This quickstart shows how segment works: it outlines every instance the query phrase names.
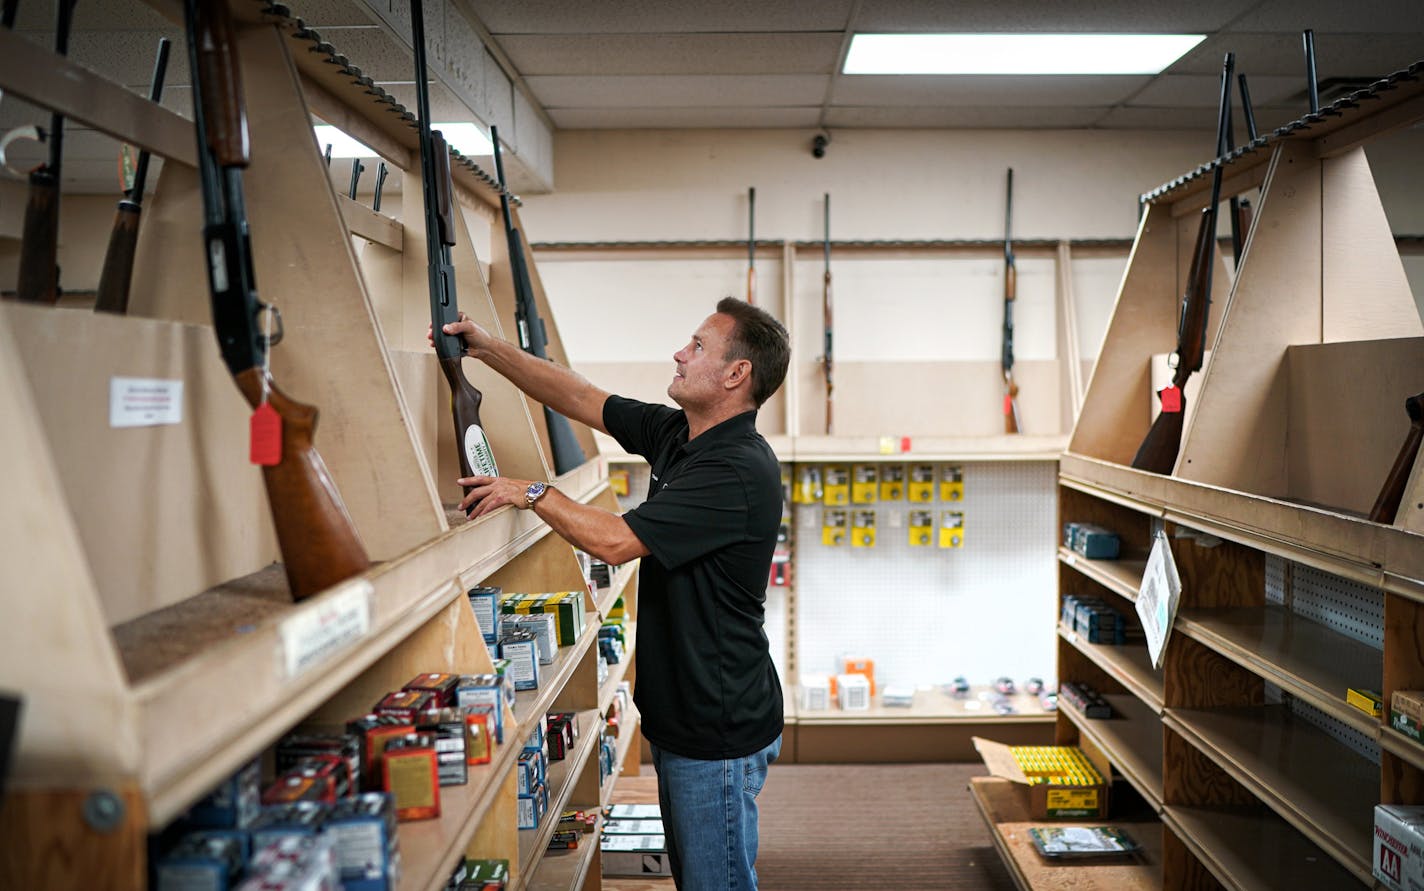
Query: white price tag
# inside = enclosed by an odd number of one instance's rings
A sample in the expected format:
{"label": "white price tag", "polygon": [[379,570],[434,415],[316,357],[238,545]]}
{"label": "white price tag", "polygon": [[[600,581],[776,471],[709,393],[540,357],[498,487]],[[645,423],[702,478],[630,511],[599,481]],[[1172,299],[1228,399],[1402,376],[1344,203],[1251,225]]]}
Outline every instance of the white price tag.
{"label": "white price tag", "polygon": [[183,380],[113,377],[110,383],[110,426],[114,428],[166,425],[175,425],[182,422],[183,397]]}
{"label": "white price tag", "polygon": [[283,621],[280,627],[284,666],[287,678],[293,678],[320,663],[367,634],[371,623],[371,603],[375,589],[368,580],[361,579],[320,598],[318,602],[303,607],[295,614]]}

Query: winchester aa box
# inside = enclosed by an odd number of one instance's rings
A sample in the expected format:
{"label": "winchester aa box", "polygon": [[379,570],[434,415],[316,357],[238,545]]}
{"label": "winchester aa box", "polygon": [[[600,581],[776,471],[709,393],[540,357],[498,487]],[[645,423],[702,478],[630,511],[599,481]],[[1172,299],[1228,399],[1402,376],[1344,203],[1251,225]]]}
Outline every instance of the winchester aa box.
{"label": "winchester aa box", "polygon": [[1375,806],[1373,842],[1373,875],[1384,887],[1397,891],[1424,891],[1424,806],[1382,805]]}

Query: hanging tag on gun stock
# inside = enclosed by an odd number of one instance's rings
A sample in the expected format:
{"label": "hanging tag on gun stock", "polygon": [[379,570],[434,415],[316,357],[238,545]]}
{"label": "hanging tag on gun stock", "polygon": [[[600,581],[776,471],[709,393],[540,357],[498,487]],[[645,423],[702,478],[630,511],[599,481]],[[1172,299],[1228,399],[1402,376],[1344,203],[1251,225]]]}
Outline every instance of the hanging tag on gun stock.
{"label": "hanging tag on gun stock", "polygon": [[1170,385],[1160,391],[1161,412],[1178,413],[1182,411],[1182,394],[1180,388]]}
{"label": "hanging tag on gun stock", "polygon": [[254,464],[264,466],[274,466],[280,463],[282,447],[282,422],[281,417],[268,401],[263,401],[254,412],[250,420],[250,461]]}

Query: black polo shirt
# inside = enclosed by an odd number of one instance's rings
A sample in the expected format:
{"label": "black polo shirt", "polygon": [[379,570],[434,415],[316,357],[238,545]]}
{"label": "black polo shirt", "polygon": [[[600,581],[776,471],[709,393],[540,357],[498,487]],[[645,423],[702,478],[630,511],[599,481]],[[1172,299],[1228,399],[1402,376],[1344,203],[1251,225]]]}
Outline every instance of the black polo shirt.
{"label": "black polo shirt", "polygon": [[775,740],[783,730],[783,699],[764,628],[765,594],[776,535],[783,511],[779,461],[755,428],[755,410],[728,419],[688,442],[689,427],[684,411],[614,396],[605,402],[603,417],[606,428],[626,451],[646,457],[652,470],[647,501],[622,516],[652,555],[642,559],[638,592],[635,700],[641,712],[644,735],[655,745],[682,756],[705,759],[737,758],[755,753]]}

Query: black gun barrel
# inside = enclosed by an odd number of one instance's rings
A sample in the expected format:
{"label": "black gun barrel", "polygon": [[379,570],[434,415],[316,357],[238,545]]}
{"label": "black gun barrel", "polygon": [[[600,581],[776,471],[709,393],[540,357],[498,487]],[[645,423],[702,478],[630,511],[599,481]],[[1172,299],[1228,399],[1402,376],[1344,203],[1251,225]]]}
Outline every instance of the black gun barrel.
{"label": "black gun barrel", "polygon": [[1313,29],[1307,29],[1303,31],[1303,41],[1309,101],[1309,109],[1312,114],[1317,114],[1320,110],[1314,38]]}

